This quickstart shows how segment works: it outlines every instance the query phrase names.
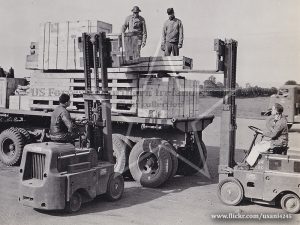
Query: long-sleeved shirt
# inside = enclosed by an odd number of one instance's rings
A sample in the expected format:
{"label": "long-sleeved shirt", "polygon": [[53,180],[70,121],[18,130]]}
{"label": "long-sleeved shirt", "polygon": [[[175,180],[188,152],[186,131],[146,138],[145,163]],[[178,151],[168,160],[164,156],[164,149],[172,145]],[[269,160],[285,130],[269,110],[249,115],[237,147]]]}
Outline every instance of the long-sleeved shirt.
{"label": "long-sleeved shirt", "polygon": [[178,45],[182,45],[183,43],[184,36],[183,33],[183,25],[180,19],[175,18],[171,20],[169,19],[164,23],[162,35],[162,44],[163,46],[166,42],[173,43],[178,43]]}
{"label": "long-sleeved shirt", "polygon": [[54,110],[51,117],[50,132],[51,135],[59,137],[63,137],[66,133],[71,132],[72,132],[73,124],[71,119],[70,114],[64,106],[60,105]]}
{"label": "long-sleeved shirt", "polygon": [[271,147],[286,147],[288,144],[288,133],[287,120],[285,116],[281,116],[277,121],[275,118],[276,117],[272,115],[268,117],[266,121],[266,126],[267,130],[263,132],[263,134],[265,137],[269,137],[271,140]]}
{"label": "long-sleeved shirt", "polygon": [[136,17],[132,15],[129,15],[126,19],[124,24],[122,27],[122,31],[123,33],[128,29],[129,32],[135,32],[141,36],[142,42],[143,43],[145,44],[146,43],[147,35],[147,31],[146,26],[145,19],[141,16],[140,15]]}

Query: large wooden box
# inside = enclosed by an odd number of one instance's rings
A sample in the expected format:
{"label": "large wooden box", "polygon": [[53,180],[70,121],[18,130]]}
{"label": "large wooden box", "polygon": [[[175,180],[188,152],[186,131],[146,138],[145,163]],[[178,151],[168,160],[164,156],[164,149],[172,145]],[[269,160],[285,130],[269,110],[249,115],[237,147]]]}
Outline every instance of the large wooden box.
{"label": "large wooden box", "polygon": [[[84,112],[84,102],[83,95],[85,88],[84,73],[44,73],[36,70],[31,76],[30,81],[30,96],[29,94],[30,101],[29,106],[31,110],[38,111],[51,111],[59,104],[58,99],[61,94],[64,93],[70,94],[71,98],[71,104],[68,109],[72,111],[80,111]],[[108,71],[108,88],[111,94],[111,98],[112,113],[136,115],[137,113],[137,98],[138,76],[137,74],[116,73],[112,73]],[[94,77],[92,74],[92,86],[94,86]],[[99,81],[99,86],[101,89],[101,78]]]}
{"label": "large wooden box", "polygon": [[184,94],[185,96],[184,88],[185,80],[181,78],[172,77],[158,78],[153,78],[140,78],[139,83],[138,108],[138,116],[141,117],[161,118],[165,118],[184,117]]}
{"label": "large wooden box", "polygon": [[90,33],[103,32],[112,33],[112,25],[104,22],[98,21],[87,20],[85,21],[79,21],[71,22],[71,21],[55,23],[48,22],[40,25],[40,30],[38,58],[38,69],[47,70],[75,70],[82,69],[80,62],[80,58],[82,57],[82,53],[79,47],[78,38],[82,37],[82,33],[86,32]]}
{"label": "large wooden box", "polygon": [[160,118],[197,117],[200,115],[199,102],[201,100],[199,96],[200,94],[200,81],[193,80],[189,80],[179,77],[151,78],[140,78],[139,83],[138,106],[138,116],[141,117]]}
{"label": "large wooden box", "polygon": [[8,108],[9,106],[9,96],[13,95],[18,85],[25,85],[26,81],[25,79],[21,78],[0,78],[0,107],[3,108]]}

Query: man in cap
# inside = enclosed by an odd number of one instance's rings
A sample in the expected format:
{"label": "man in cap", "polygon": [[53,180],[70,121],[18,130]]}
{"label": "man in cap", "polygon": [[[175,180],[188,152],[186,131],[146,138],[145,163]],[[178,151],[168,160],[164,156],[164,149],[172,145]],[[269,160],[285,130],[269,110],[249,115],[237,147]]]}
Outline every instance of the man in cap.
{"label": "man in cap", "polygon": [[179,56],[179,49],[182,47],[183,43],[183,25],[180,19],[175,18],[175,16],[173,8],[168,8],[167,11],[168,16],[169,14],[169,19],[164,23],[162,35],[162,41],[161,48],[164,52],[166,57],[171,55],[172,52],[173,56]]}
{"label": "man in cap", "polygon": [[133,14],[128,16],[126,19],[124,24],[122,28],[122,33],[123,33],[128,29],[129,32],[134,32],[138,35],[139,39],[139,51],[140,49],[140,48],[145,46],[147,37],[147,33],[145,19],[141,16],[139,14],[141,11],[138,6],[134,6],[132,10]]}
{"label": "man in cap", "polygon": [[53,141],[57,142],[61,142],[68,143],[66,142],[74,143],[74,139],[79,136],[74,132],[74,127],[70,114],[67,110],[66,108],[70,106],[71,101],[70,100],[70,96],[67,94],[63,93],[59,98],[59,103],[60,103],[53,112],[51,117],[50,130],[50,139]]}

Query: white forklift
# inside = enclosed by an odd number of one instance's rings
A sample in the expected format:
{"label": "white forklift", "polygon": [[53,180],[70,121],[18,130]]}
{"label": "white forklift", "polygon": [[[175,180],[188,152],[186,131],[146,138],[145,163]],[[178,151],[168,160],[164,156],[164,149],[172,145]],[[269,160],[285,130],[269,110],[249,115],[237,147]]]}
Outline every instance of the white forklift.
{"label": "white forklift", "polygon": [[[243,169],[236,166],[235,158],[236,120],[236,106],[235,102],[236,74],[237,42],[233,40],[229,40],[224,42],[219,40],[215,45],[215,50],[220,54],[219,68],[224,71],[225,96],[223,102],[223,108],[221,120],[221,132],[219,172],[219,178],[218,195],[222,202],[228,205],[238,205],[242,200],[246,198],[256,203],[272,205],[279,203],[284,210],[290,213],[298,213],[300,209],[300,155],[288,155],[286,149],[280,153],[273,152],[263,153],[256,164],[248,170]],[[248,151],[250,152],[258,136],[264,133],[258,128],[249,125],[249,128],[255,132],[253,140]]]}

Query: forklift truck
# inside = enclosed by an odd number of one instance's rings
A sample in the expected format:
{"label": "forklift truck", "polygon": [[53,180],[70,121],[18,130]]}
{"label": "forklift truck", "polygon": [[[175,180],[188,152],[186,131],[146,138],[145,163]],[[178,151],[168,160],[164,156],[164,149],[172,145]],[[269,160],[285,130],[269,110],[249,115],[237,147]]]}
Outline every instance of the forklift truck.
{"label": "forklift truck", "polygon": [[[92,201],[97,195],[106,194],[109,200],[117,200],[121,197],[124,190],[124,181],[122,175],[114,172],[114,167],[112,149],[112,130],[111,125],[110,96],[108,91],[107,70],[109,63],[109,40],[104,33],[91,34],[83,33],[85,88],[84,99],[85,105],[86,129],[84,141],[86,145],[82,146],[83,140],[78,148],[69,143],[64,143],[48,142],[29,144],[25,146],[20,167],[20,176],[19,201],[24,205],[39,209],[52,210],[65,209],[70,212],[75,212],[79,210],[83,202]],[[101,67],[101,73],[102,89],[99,88],[99,79],[98,68]],[[94,86],[92,86],[92,74],[91,69],[93,69]]]}
{"label": "forklift truck", "polygon": [[[278,152],[273,152],[263,153],[255,166],[249,169],[245,169],[236,165],[235,160],[236,119],[236,109],[235,98],[237,42],[233,40],[228,40],[224,42],[219,40],[215,45],[215,49],[221,57],[218,63],[224,72],[225,96],[223,100],[223,109],[221,117],[221,125],[220,158],[218,171],[219,175],[218,196],[222,202],[228,205],[238,205],[245,198],[258,203],[272,205],[279,203],[284,210],[290,213],[297,213],[300,209],[300,155],[291,155],[287,154],[287,149],[282,149]],[[258,136],[264,133],[258,128],[249,125],[249,128],[255,132],[254,138],[250,146],[249,152],[250,152]]]}

